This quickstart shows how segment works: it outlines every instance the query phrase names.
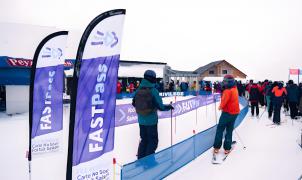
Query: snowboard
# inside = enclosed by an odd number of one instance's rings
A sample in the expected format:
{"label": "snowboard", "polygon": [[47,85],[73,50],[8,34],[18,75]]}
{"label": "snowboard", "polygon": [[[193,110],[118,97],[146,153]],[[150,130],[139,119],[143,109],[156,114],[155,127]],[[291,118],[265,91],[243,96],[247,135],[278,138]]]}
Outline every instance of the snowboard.
{"label": "snowboard", "polygon": [[235,147],[235,146],[237,142],[235,141],[233,141],[232,144],[231,152],[227,154],[224,154],[224,152],[214,153],[213,154],[212,160],[212,164],[222,164],[232,152]]}

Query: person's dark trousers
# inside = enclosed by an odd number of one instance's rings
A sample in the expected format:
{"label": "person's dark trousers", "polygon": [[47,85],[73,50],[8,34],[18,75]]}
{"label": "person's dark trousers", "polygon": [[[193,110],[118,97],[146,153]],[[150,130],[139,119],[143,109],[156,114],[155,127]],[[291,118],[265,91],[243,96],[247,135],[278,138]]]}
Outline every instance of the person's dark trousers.
{"label": "person's dark trousers", "polygon": [[147,126],[143,125],[139,125],[140,129],[140,136],[141,140],[139,144],[137,157],[139,159],[154,153],[158,145],[158,134],[157,125],[153,125]]}
{"label": "person's dark trousers", "polygon": [[254,111],[256,108],[256,114],[258,117],[259,113],[259,107],[258,102],[251,102],[251,113],[253,117],[254,115]]}
{"label": "person's dark trousers", "polygon": [[268,118],[271,118],[273,113],[274,108],[274,104],[271,100],[270,103],[268,111]]}
{"label": "person's dark trousers", "polygon": [[286,98],[284,101],[284,109],[287,111],[289,111],[288,100]]}
{"label": "person's dark trousers", "polygon": [[261,94],[259,98],[259,102],[261,106],[264,106],[264,95]]}
{"label": "person's dark trousers", "polygon": [[273,122],[279,124],[280,124],[280,113],[282,105],[282,103],[281,102],[278,102],[274,103],[274,109]]}
{"label": "person's dark trousers", "polygon": [[298,115],[297,102],[289,102],[290,112],[291,119],[293,119]]}
{"label": "person's dark trousers", "polygon": [[237,115],[234,115],[224,112],[223,111],[220,117],[219,122],[217,126],[216,132],[215,139],[213,147],[216,149],[220,149],[220,148],[222,145],[222,139],[224,130],[226,130],[225,138],[224,141],[224,145],[223,145],[225,150],[229,150],[231,149],[232,139],[232,134],[234,127],[234,125]]}

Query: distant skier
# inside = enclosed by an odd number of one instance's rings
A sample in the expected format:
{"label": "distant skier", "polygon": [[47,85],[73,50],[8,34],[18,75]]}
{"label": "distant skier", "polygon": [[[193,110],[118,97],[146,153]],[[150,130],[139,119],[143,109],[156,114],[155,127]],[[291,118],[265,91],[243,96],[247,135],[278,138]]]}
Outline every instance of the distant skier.
{"label": "distant skier", "polygon": [[287,93],[288,93],[287,98],[289,105],[290,111],[290,115],[291,119],[297,119],[298,113],[298,104],[300,99],[299,98],[299,87],[297,85],[293,83],[293,80],[289,80],[288,82],[288,86],[286,87]]}
{"label": "distant skier", "polygon": [[225,138],[223,146],[225,153],[226,154],[230,153],[232,142],[232,133],[234,128],[234,124],[237,117],[240,112],[239,103],[239,97],[237,88],[233,76],[229,75],[226,75],[223,80],[224,91],[223,91],[220,105],[218,110],[222,110],[222,113],[220,117],[216,132],[215,139],[213,147],[214,147],[214,153],[218,153],[222,145],[222,139],[224,130],[226,130]]}
{"label": "distant skier", "polygon": [[157,131],[158,117],[157,110],[163,111],[167,111],[173,109],[172,105],[164,105],[162,99],[159,95],[159,91],[155,88],[156,78],[156,73],[151,70],[147,70],[144,74],[144,78],[141,82],[139,87],[135,93],[132,104],[135,108],[138,116],[138,120],[140,131],[140,136],[141,140],[139,144],[137,157],[139,159],[154,153],[157,148],[158,144],[158,129]]}
{"label": "distant skier", "polygon": [[287,91],[286,90],[283,86],[283,83],[279,82],[277,86],[272,89],[272,93],[274,94],[272,101],[273,101],[273,110],[274,108],[273,122],[278,125],[280,125],[280,113],[283,101],[284,101],[284,97],[287,95]]}
{"label": "distant skier", "polygon": [[250,86],[249,91],[249,100],[251,104],[251,115],[254,116],[255,108],[256,110],[256,116],[259,117],[259,102],[261,97],[260,86],[255,83],[254,83]]}

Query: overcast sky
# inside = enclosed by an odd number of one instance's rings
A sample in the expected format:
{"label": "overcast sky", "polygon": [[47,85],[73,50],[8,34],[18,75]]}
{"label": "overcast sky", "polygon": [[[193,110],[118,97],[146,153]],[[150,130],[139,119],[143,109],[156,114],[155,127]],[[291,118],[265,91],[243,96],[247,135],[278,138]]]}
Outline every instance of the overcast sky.
{"label": "overcast sky", "polygon": [[51,0],[0,0],[0,22],[8,22],[50,26],[66,29],[83,31],[91,20],[100,13],[110,9],[123,8],[127,10],[122,43],[121,59],[128,60],[153,61],[166,62],[174,69],[181,70],[193,70],[212,61],[225,59],[253,79],[260,80],[267,78],[275,80],[288,80],[288,68],[302,68],[302,0],[214,0],[206,1],[198,0],[194,1],[160,0],[145,1],[141,0]]}

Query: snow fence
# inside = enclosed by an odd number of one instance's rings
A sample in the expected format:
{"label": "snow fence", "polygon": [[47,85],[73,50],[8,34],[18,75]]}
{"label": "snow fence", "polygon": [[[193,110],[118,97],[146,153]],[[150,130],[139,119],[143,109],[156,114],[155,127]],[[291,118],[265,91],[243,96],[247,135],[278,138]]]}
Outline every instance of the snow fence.
{"label": "snow fence", "polygon": [[[211,148],[214,142],[217,125],[218,124],[205,130],[197,134],[195,134],[191,137],[172,146],[156,153],[148,156],[141,159],[128,164],[124,165],[121,170],[121,179],[124,180],[129,179],[133,180],[150,179],[161,179],[167,176],[187,164],[206,151]],[[238,127],[245,117],[248,111],[248,103],[245,98],[240,97],[239,101],[243,107],[235,122],[235,128]],[[213,96],[215,100],[216,102],[216,96]]]}

